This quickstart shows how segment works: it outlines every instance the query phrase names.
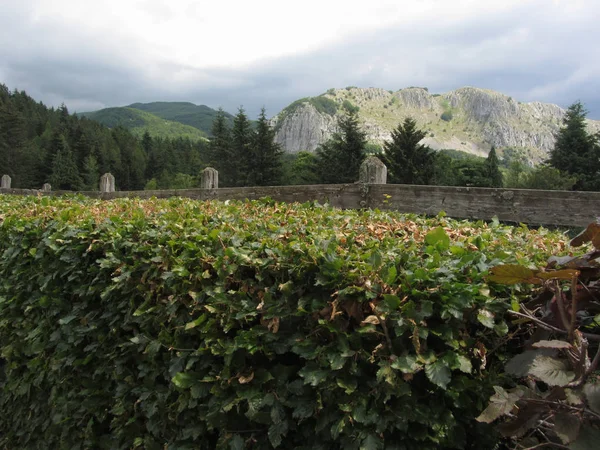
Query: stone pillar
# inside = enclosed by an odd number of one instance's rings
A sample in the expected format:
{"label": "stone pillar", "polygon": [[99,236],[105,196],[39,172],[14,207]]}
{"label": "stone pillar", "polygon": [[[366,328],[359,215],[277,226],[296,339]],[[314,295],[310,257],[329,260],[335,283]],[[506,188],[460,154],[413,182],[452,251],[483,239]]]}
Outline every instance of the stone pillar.
{"label": "stone pillar", "polygon": [[218,171],[211,167],[206,167],[201,173],[201,183],[200,187],[203,189],[218,189]]}
{"label": "stone pillar", "polygon": [[51,185],[49,183],[45,183],[42,187],[42,191],[45,192],[50,192],[51,190]]}
{"label": "stone pillar", "polygon": [[374,156],[368,156],[363,162],[360,167],[359,178],[359,182],[367,184],[386,184],[387,180],[387,168],[383,162]]}
{"label": "stone pillar", "polygon": [[109,173],[106,173],[100,177],[100,192],[103,193],[107,193],[114,192],[115,190],[115,179],[113,175]]}
{"label": "stone pillar", "polygon": [[10,189],[11,187],[11,178],[10,176],[5,174],[6,175],[3,175],[0,181],[0,188],[6,189]]}

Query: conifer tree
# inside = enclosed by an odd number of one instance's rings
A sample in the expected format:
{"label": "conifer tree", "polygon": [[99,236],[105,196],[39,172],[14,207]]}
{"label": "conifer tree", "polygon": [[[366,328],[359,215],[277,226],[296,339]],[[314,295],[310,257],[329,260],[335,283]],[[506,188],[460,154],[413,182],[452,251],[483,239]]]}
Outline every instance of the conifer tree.
{"label": "conifer tree", "polygon": [[84,160],[82,173],[83,177],[83,188],[86,190],[90,190],[94,191],[98,189],[100,174],[98,163],[96,157],[90,153]]}
{"label": "conifer tree", "polygon": [[14,178],[17,176],[19,169],[19,153],[23,150],[26,145],[27,139],[25,125],[25,120],[21,113],[14,108],[8,105],[0,105],[0,175],[7,174]]}
{"label": "conifer tree", "polygon": [[210,142],[208,148],[208,154],[207,161],[209,165],[219,171],[220,177],[220,184],[223,186],[232,186],[235,179],[235,174],[230,169],[229,163],[233,156],[232,152],[231,133],[224,110],[219,108],[212,124]]}
{"label": "conifer tree", "polygon": [[231,144],[230,158],[226,161],[227,167],[225,179],[228,185],[237,186],[246,186],[251,157],[251,152],[252,132],[250,122],[242,106],[240,107],[233,121]]}
{"label": "conifer tree", "polygon": [[549,164],[559,170],[578,177],[578,181],[573,189],[588,190],[600,188],[600,151],[598,134],[588,134],[586,127],[586,118],[587,112],[581,102],[577,102],[569,107],[563,119],[563,126],[557,134],[554,148],[550,152]]}
{"label": "conifer tree", "polygon": [[255,132],[252,139],[250,157],[246,169],[248,172],[247,185],[252,186],[271,186],[281,184],[282,170],[282,163],[281,159],[283,152],[280,146],[275,141],[275,132],[267,120],[266,115],[265,108],[263,107],[259,116]]}
{"label": "conifer tree", "polygon": [[502,174],[499,167],[499,161],[496,154],[495,148],[493,145],[485,162],[485,176],[488,181],[488,186],[498,188],[503,186],[503,179]]}
{"label": "conifer tree", "polygon": [[366,133],[360,129],[358,118],[358,112],[354,109],[346,111],[348,112],[338,120],[338,127],[340,131],[334,134],[331,139],[323,144],[317,149],[316,154],[318,163],[319,177],[322,183],[328,184],[343,183],[350,183],[358,181],[360,166],[365,157],[365,149],[367,145]]}
{"label": "conifer tree", "polygon": [[384,152],[381,156],[381,159],[387,167],[388,171],[388,182],[398,184],[419,184],[423,185],[430,184],[434,178],[435,172],[435,154],[433,150],[427,146],[420,144],[420,141],[426,136],[426,132],[417,128],[416,121],[408,116],[396,129],[392,131],[392,140],[384,143]]}
{"label": "conifer tree", "polygon": [[61,134],[53,140],[54,150],[54,155],[52,163],[52,172],[49,181],[53,188],[59,190],[80,190],[83,184],[76,164],[72,153],[65,139]]}

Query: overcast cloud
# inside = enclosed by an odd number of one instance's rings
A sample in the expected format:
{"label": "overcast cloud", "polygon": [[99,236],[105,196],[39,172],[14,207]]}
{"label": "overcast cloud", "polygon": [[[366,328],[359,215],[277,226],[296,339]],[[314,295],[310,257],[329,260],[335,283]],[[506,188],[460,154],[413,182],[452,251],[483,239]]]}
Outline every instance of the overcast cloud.
{"label": "overcast cloud", "polygon": [[222,106],[233,114],[240,104],[254,117],[263,104],[271,116],[297,98],[318,95],[331,87],[342,88],[349,85],[397,90],[409,86],[427,86],[431,92],[441,93],[467,85],[498,90],[521,101],[543,101],[566,106],[580,99],[590,111],[590,118],[600,119],[600,1],[594,0],[306,0],[295,2],[280,0],[102,0],[0,0],[0,83],[26,91],[36,99],[56,107],[64,102],[71,111],[84,111],[149,101],[189,101],[214,107]]}

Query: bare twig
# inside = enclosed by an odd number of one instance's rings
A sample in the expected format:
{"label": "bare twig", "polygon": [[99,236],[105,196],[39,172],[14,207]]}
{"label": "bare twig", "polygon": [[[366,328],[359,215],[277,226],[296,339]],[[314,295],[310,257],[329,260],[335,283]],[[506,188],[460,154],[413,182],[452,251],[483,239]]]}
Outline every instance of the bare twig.
{"label": "bare twig", "polygon": [[561,449],[565,449],[569,450],[571,448],[569,447],[564,445],[551,442],[544,442],[546,443],[541,443],[534,446],[528,447],[523,447],[523,450],[532,450],[549,446]]}
{"label": "bare twig", "polygon": [[550,405],[559,408],[567,409],[591,415],[600,420],[600,415],[591,410],[584,407],[579,407],[573,406],[563,403],[542,399],[528,398],[524,400],[528,401],[527,402]]}
{"label": "bare twig", "polygon": [[[525,314],[510,310],[508,313],[521,317],[529,319],[536,323],[541,327],[549,331],[553,331],[557,333],[564,334],[568,334],[567,330],[560,329],[548,324],[541,320],[531,315]],[[593,334],[587,333],[581,333],[585,338],[591,341],[600,342],[600,335]]]}
{"label": "bare twig", "polygon": [[571,338],[572,332],[569,330],[570,322],[567,317],[564,302],[562,288],[559,281],[557,279],[554,283],[554,295],[558,308],[563,328],[567,331],[569,335],[569,339]]}
{"label": "bare twig", "polygon": [[386,322],[382,318],[376,309],[376,305],[372,304],[372,310],[374,314],[377,318],[383,329],[385,336],[390,355],[394,354],[393,350],[392,343],[388,330]]}
{"label": "bare twig", "polygon": [[532,315],[528,314],[524,314],[516,311],[509,310],[508,313],[521,317],[530,319],[531,320],[536,323],[543,328],[549,331],[553,331],[564,334],[567,333],[565,330],[561,329],[558,328],[548,324]]}
{"label": "bare twig", "polygon": [[577,312],[577,283],[578,281],[577,276],[573,276],[571,283],[571,321],[569,329],[569,340],[572,340],[576,324]]}

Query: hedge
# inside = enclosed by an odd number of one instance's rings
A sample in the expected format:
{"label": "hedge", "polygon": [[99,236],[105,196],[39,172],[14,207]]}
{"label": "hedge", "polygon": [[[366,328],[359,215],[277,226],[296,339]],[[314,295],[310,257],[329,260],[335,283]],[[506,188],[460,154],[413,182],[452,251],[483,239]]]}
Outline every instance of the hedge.
{"label": "hedge", "polygon": [[495,291],[484,282],[488,268],[503,261],[528,264],[527,253],[541,259],[564,248],[565,238],[557,232],[451,220],[441,216],[430,219],[377,211],[343,211],[315,204],[288,205],[266,200],[250,202],[200,202],[182,199],[101,201],[79,198],[16,197],[1,195],[0,202],[0,344],[3,367],[0,371],[0,447],[10,449],[211,449],[216,448],[385,449],[493,448],[498,438],[489,425],[475,422],[499,380],[500,361],[507,350],[505,312],[514,296],[527,294],[511,290]]}

